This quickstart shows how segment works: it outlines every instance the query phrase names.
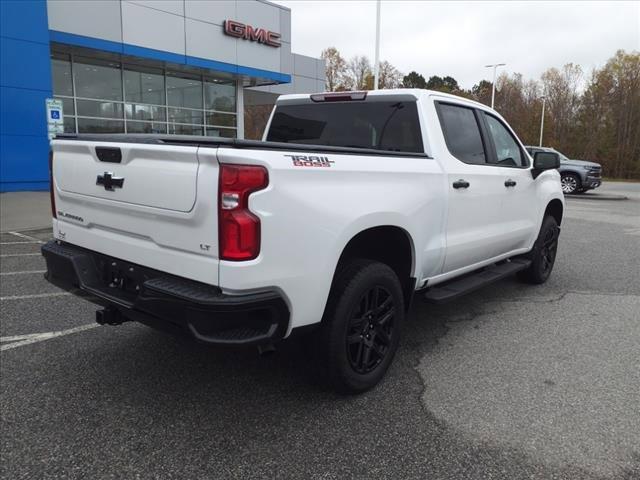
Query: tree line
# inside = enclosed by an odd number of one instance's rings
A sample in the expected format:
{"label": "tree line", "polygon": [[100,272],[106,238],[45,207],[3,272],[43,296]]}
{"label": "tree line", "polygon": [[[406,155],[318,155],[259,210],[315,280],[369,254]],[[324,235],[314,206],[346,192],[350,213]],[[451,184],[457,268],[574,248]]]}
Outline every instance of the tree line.
{"label": "tree line", "polygon": [[[538,145],[539,140],[543,98],[545,102],[543,145],[555,148],[571,158],[597,161],[603,164],[604,176],[627,179],[640,179],[640,52],[619,50],[601,67],[586,74],[579,65],[569,63],[560,68],[552,67],[545,71],[539,79],[526,79],[519,73],[502,73],[496,81],[495,109],[508,121],[523,142],[528,145]],[[487,105],[491,103],[492,82],[482,79],[470,89],[463,89],[452,76],[431,75],[427,78],[414,70],[404,75],[387,60],[380,62],[379,88],[416,88],[440,91],[468,98]],[[334,46],[324,50],[321,55],[326,63],[326,87],[328,91],[359,90],[373,90],[374,77],[372,64],[366,56],[357,55],[347,61]]]}

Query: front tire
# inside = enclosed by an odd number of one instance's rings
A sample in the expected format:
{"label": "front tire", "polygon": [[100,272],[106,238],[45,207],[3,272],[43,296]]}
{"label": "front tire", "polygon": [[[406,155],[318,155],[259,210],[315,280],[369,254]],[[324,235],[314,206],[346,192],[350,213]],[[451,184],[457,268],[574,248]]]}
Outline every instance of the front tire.
{"label": "front tire", "polygon": [[581,183],[580,179],[576,174],[570,173],[561,173],[561,186],[563,194],[571,194],[578,193],[581,189]]}
{"label": "front tire", "polygon": [[363,392],[372,388],[381,380],[392,361],[398,347],[405,314],[403,295],[400,282],[394,271],[385,264],[368,260],[353,260],[340,270],[332,286],[320,331],[320,346],[328,380],[334,389],[341,393],[351,394]]}
{"label": "front tire", "polygon": [[559,234],[560,230],[555,218],[551,216],[546,216],[543,221],[538,237],[531,252],[527,256],[532,262],[528,268],[518,273],[518,278],[526,283],[535,284],[541,284],[547,281],[552,271],[555,261],[557,251]]}

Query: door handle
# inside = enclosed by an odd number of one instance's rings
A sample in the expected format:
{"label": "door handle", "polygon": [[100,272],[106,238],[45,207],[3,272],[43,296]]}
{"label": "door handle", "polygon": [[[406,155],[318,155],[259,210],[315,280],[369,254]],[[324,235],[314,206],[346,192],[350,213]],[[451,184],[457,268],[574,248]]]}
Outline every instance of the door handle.
{"label": "door handle", "polygon": [[465,189],[469,187],[470,185],[470,183],[462,179],[459,180],[454,182],[453,183],[452,185],[454,189],[458,189],[463,188]]}
{"label": "door handle", "polygon": [[509,179],[504,182],[505,187],[515,187],[517,183],[517,182],[511,179]]}

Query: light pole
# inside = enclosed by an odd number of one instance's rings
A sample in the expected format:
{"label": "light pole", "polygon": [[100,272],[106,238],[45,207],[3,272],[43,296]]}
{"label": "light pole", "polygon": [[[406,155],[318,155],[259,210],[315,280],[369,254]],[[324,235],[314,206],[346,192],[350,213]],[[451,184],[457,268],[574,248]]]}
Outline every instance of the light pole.
{"label": "light pole", "polygon": [[496,73],[497,67],[507,65],[504,63],[498,63],[500,64],[485,65],[485,68],[489,68],[492,67],[493,69],[493,76],[492,89],[491,108],[493,109],[494,107],[495,91]]}
{"label": "light pole", "polygon": [[541,96],[542,102],[542,113],[541,118],[540,131],[539,146],[542,147],[543,135],[544,121],[545,105],[546,101],[546,97],[547,96],[543,95]]}
{"label": "light pole", "polygon": [[379,79],[379,58],[380,36],[380,18],[381,4],[381,0],[377,0],[376,23],[376,33],[375,54],[374,77],[374,82],[373,89],[376,90],[378,89]]}

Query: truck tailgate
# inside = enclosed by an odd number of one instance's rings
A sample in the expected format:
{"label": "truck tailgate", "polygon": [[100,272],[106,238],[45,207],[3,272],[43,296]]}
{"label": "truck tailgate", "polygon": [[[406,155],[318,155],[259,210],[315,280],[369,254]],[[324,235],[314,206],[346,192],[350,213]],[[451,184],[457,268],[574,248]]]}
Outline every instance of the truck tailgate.
{"label": "truck tailgate", "polygon": [[218,280],[217,196],[218,168],[215,149],[204,149],[191,145],[180,145],[64,140],[56,140],[52,143],[55,204],[57,217],[54,221],[54,235],[61,240],[92,250],[177,275],[216,285]]}
{"label": "truck tailgate", "polygon": [[[198,170],[198,159],[193,148],[165,145],[123,144],[116,146],[97,146],[107,152],[120,152],[120,162],[101,161],[96,152],[96,146],[89,142],[75,142],[62,143],[57,145],[54,175],[58,187],[62,192],[103,199],[109,202],[127,203],[183,212],[188,212],[193,208],[196,197],[196,186]],[[111,174],[111,186],[105,184],[104,174]],[[114,178],[123,180],[122,186],[114,185]],[[103,176],[98,184],[98,175]]]}

